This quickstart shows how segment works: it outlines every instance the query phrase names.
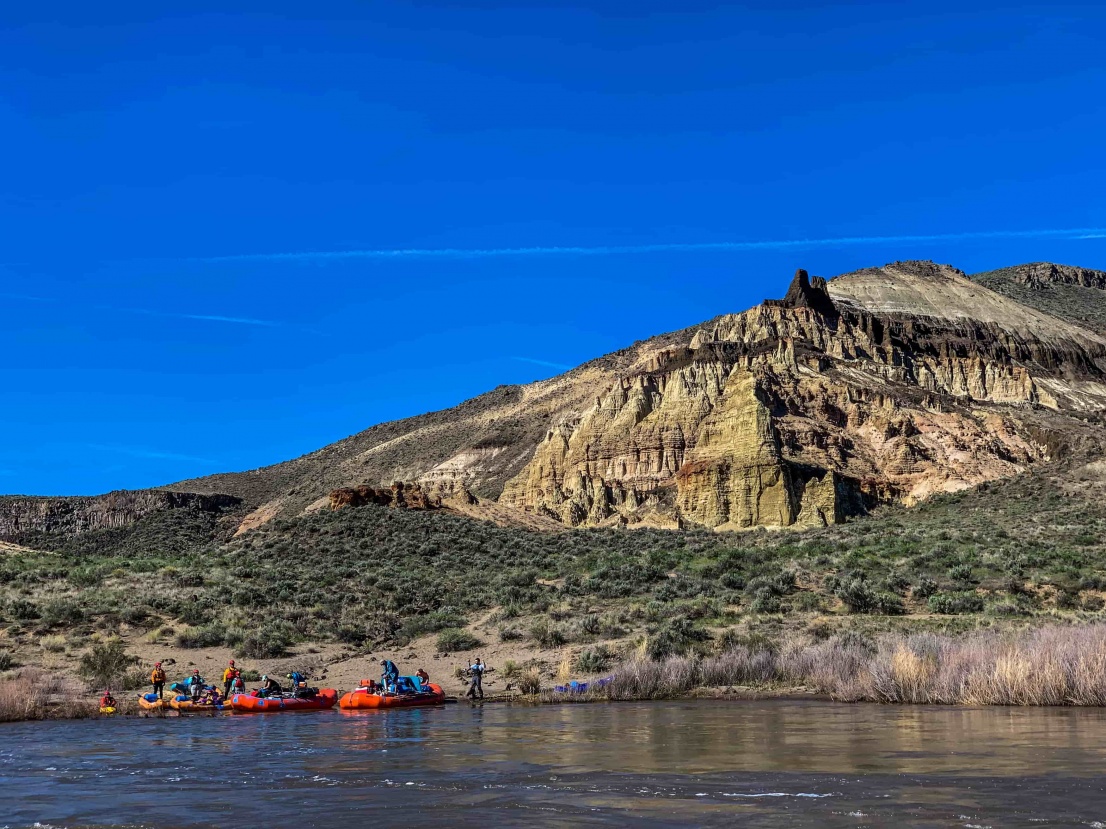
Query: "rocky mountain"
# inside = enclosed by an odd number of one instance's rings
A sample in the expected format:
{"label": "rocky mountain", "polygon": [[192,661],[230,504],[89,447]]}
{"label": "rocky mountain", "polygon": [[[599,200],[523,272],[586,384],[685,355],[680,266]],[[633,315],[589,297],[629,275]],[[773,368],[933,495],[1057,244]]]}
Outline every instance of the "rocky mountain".
{"label": "rocky mountain", "polygon": [[25,538],[36,533],[73,535],[89,531],[115,529],[128,526],[155,513],[171,510],[191,510],[214,514],[232,511],[240,505],[239,499],[224,494],[204,495],[186,492],[148,491],[121,491],[93,497],[42,497],[0,496],[0,539]]}
{"label": "rocky mountain", "polygon": [[[1106,273],[1039,263],[969,277],[952,267],[928,262],[900,262],[825,279],[798,272],[785,297],[681,331],[649,339],[554,378],[523,386],[501,387],[454,408],[377,426],[292,461],[265,468],[180,482],[165,491],[237,498],[240,533],[277,517],[359,503],[376,503],[400,481],[434,507],[538,528],[613,525],[737,529],[758,526],[814,526],[835,523],[889,501],[913,504],[935,493],[953,491],[1011,476],[1065,452],[1100,452],[1106,396],[1106,337],[1085,303],[1057,299],[1077,290],[1106,296]],[[40,504],[12,505],[0,517],[0,538],[19,542],[22,509],[51,511]],[[65,525],[78,532],[81,519]]]}
{"label": "rocky mountain", "polygon": [[972,275],[973,281],[1012,299],[1065,320],[1102,333],[1106,331],[1106,272],[1077,267],[1040,262],[1023,265]]}

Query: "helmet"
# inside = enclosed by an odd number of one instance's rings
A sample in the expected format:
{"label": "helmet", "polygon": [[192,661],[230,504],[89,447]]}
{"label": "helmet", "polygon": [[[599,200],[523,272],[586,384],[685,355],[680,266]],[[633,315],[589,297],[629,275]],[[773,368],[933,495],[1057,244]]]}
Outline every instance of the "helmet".
{"label": "helmet", "polygon": [[159,661],[155,663],[155,667],[160,667],[162,666],[162,662]]}
{"label": "helmet", "polygon": [[381,665],[385,665],[387,664],[387,660],[385,659],[381,659],[380,662]]}
{"label": "helmet", "polygon": [[235,660],[231,659],[229,662],[230,667],[235,665]]}
{"label": "helmet", "polygon": [[199,675],[199,673],[198,669],[197,669],[193,671],[193,675]]}
{"label": "helmet", "polygon": [[261,676],[261,681],[264,682],[268,680],[268,675],[266,674]]}

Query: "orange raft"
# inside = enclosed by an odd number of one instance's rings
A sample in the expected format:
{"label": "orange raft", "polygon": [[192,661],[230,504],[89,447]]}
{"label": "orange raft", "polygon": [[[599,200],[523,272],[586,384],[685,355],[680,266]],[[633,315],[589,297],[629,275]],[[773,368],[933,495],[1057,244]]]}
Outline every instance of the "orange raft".
{"label": "orange raft", "polygon": [[387,693],[383,694],[370,692],[367,687],[360,687],[342,696],[338,706],[343,710],[365,710],[391,708],[428,706],[439,705],[445,702],[446,696],[444,690],[438,684],[430,683],[422,692],[397,694]]}
{"label": "orange raft", "polygon": [[326,710],[334,707],[338,700],[338,695],[335,689],[326,688],[309,697],[260,697],[249,694],[236,694],[232,696],[230,703],[233,710],[241,712],[278,713],[301,710]]}

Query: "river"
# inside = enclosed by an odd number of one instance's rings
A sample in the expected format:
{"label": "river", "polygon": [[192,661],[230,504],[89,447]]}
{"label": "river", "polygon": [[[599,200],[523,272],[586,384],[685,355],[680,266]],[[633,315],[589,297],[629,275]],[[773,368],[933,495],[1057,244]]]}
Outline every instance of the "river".
{"label": "river", "polygon": [[501,826],[983,827],[1106,826],[1106,711],[1099,709],[1036,709],[905,707],[784,701],[742,702],[697,701],[524,707],[451,705],[439,708],[351,714],[336,712],[132,720],[103,720],[0,725],[0,826],[68,826],[228,827]]}

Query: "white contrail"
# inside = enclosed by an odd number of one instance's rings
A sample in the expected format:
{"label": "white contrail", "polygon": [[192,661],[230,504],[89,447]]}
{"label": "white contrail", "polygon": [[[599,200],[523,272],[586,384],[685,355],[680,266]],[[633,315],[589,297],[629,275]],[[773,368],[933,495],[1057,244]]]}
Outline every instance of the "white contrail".
{"label": "white contrail", "polygon": [[534,358],[519,356],[512,356],[511,359],[550,368],[567,371],[576,367],[571,365]]}
{"label": "white contrail", "polygon": [[257,261],[321,261],[350,259],[469,258],[558,255],[583,256],[671,252],[782,250],[815,247],[927,242],[950,242],[995,239],[1040,238],[1092,239],[1106,236],[1106,228],[1069,228],[1059,229],[986,231],[944,234],[834,237],[829,238],[751,241],[684,243],[667,243],[615,246],[551,246],[476,249],[450,248],[356,249],[352,250],[246,254],[200,258],[206,262]]}

